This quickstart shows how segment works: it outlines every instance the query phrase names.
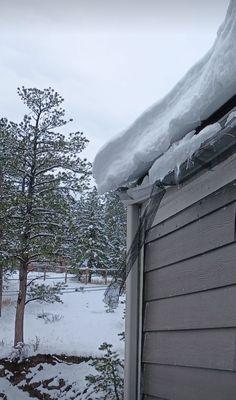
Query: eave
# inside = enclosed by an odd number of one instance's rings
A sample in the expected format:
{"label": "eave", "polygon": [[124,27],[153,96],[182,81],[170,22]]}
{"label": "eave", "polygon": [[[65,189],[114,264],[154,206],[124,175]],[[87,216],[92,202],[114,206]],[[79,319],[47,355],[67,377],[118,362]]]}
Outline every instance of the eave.
{"label": "eave", "polygon": [[[203,172],[212,168],[226,159],[236,152],[236,122],[234,126],[227,126],[221,130],[209,140],[206,140],[190,159],[181,164],[178,170],[178,176],[175,171],[171,171],[159,182],[166,186],[180,185],[186,181]],[[119,195],[122,201],[127,205],[144,203],[151,195],[153,188],[153,184],[144,183],[144,184],[133,188],[121,189],[119,191]],[[226,120],[226,116],[221,119]]]}

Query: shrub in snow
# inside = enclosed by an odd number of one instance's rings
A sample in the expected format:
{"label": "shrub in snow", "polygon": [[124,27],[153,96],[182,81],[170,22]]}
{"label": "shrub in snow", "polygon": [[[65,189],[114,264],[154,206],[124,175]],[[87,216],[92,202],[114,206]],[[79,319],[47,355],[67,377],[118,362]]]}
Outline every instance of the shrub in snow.
{"label": "shrub in snow", "polygon": [[43,312],[39,314],[38,313],[37,318],[42,318],[45,322],[46,323],[52,323],[60,321],[62,319],[62,315],[58,314],[48,313]]}
{"label": "shrub in snow", "polygon": [[32,344],[34,352],[36,352],[39,348],[40,340],[38,336],[35,336],[35,342]]}
{"label": "shrub in snow", "polygon": [[113,281],[106,290],[104,296],[104,303],[105,303],[107,308],[106,311],[109,312],[114,312],[114,311],[118,306],[119,302],[120,290],[120,286],[119,282]]}
{"label": "shrub in snow", "polygon": [[48,323],[48,322],[51,323],[57,322],[61,320],[62,319],[62,315],[58,314],[49,313],[45,318],[45,322]]}
{"label": "shrub in snow", "polygon": [[23,360],[29,356],[29,350],[30,350],[29,346],[21,342],[19,342],[13,349],[10,355],[10,360],[15,361],[21,362]]}
{"label": "shrub in snow", "polygon": [[91,374],[86,377],[88,390],[92,388],[92,393],[97,395],[94,399],[99,400],[102,398],[105,400],[123,400],[123,392],[124,382],[123,377],[124,365],[122,360],[121,360],[116,352],[112,350],[112,344],[103,343],[98,349],[106,353],[104,355],[101,359],[96,359],[89,364],[96,369],[97,373],[95,376]]}

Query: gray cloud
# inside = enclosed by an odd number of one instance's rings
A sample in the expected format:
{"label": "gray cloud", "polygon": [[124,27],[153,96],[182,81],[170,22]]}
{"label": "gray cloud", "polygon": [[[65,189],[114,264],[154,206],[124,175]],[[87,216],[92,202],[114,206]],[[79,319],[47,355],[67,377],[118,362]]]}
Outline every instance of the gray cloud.
{"label": "gray cloud", "polygon": [[229,0],[161,0],[62,0],[1,0],[0,5],[1,17],[1,25],[7,27],[10,23],[20,29],[23,27],[35,30],[40,26],[44,25],[52,29],[59,29],[89,31],[102,31],[113,30],[120,31],[123,29],[130,31],[141,30],[146,29],[151,30],[155,30],[161,27],[168,27],[168,29],[177,29],[181,30],[195,26],[199,29],[208,29],[219,21],[219,16],[223,15],[228,4]]}
{"label": "gray cloud", "polygon": [[43,87],[51,86],[62,93],[66,100],[65,105],[70,114],[75,120],[70,129],[82,129],[90,139],[91,143],[86,153],[91,160],[100,146],[115,134],[126,127],[140,113],[155,101],[161,98],[208,49],[212,44],[219,26],[223,19],[227,8],[228,0],[169,1],[157,0],[135,1],[95,0],[91,1],[53,0],[24,0],[18,1],[0,0],[1,23],[0,28],[0,41],[1,63],[0,67],[1,83],[0,109],[2,115],[19,120],[24,110],[16,95],[16,87],[20,85]]}

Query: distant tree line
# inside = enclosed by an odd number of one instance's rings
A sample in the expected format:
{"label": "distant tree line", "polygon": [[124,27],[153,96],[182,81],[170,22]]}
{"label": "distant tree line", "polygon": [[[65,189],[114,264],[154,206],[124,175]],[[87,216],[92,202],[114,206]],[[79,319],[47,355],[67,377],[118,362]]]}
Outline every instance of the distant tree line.
{"label": "distant tree line", "polygon": [[79,273],[80,267],[88,268],[90,275],[89,279],[91,282],[91,274],[102,269],[104,270],[111,271],[112,274],[125,263],[126,233],[126,217],[124,207],[116,193],[108,193],[103,196],[98,195],[96,187],[91,188],[93,189],[84,192],[76,203],[76,208],[74,214],[74,221],[70,226],[75,225],[73,230],[72,237],[74,252],[69,246],[69,252],[75,265],[74,271]]}

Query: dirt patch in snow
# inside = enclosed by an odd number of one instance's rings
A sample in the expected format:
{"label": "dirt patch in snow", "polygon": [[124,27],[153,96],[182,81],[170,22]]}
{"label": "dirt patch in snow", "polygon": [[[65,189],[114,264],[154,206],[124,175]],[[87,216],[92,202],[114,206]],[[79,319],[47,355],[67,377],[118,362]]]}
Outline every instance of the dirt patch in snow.
{"label": "dirt patch in snow", "polygon": [[[63,377],[63,368],[70,365],[72,369],[80,364],[88,363],[92,358],[63,355],[39,354],[28,358],[20,362],[10,360],[6,358],[0,360],[0,377],[6,377],[10,383],[25,392],[33,398],[41,400],[54,400],[55,398],[72,399],[81,399],[80,395],[86,393],[86,388],[78,392],[74,388],[74,382],[68,381],[68,376]],[[49,366],[55,366],[54,372],[50,374],[46,373]],[[11,400],[6,397],[7,393],[0,393],[0,399]],[[85,378],[78,375],[78,381]],[[42,373],[46,376],[42,378]],[[58,391],[58,397],[56,397]]]}

